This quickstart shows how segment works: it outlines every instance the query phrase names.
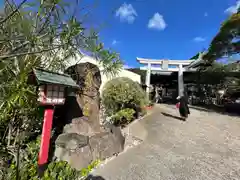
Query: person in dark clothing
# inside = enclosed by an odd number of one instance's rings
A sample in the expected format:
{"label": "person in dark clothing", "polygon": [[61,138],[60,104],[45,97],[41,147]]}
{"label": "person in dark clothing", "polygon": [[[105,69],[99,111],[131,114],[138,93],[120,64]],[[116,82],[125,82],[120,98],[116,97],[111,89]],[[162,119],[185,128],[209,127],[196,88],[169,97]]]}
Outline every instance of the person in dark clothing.
{"label": "person in dark clothing", "polygon": [[180,104],[179,107],[179,112],[181,117],[185,120],[186,120],[186,119],[190,113],[189,107],[188,106],[188,102],[185,96],[182,96],[177,98]]}

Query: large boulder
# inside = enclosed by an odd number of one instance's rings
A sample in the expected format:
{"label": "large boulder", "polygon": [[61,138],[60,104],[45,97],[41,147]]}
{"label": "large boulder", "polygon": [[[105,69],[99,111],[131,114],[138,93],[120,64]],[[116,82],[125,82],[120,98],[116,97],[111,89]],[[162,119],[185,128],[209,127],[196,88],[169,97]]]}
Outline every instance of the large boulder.
{"label": "large boulder", "polygon": [[98,129],[98,131],[93,127],[95,126],[93,126],[91,121],[89,121],[88,117],[82,116],[84,117],[78,118],[76,118],[72,120],[72,123],[65,125],[63,131],[65,133],[74,133],[86,136],[93,136],[95,134],[100,132],[100,129]]}
{"label": "large boulder", "polygon": [[102,82],[101,79],[101,74],[99,68],[95,65],[91,63],[87,62],[86,63],[82,63],[74,65],[68,68],[68,69],[64,72],[68,74],[75,80],[82,90],[84,90],[85,87],[86,89],[86,79],[87,75],[91,70],[92,78],[92,82],[89,82],[93,85],[94,85],[91,90],[87,93],[90,94],[97,93],[93,96],[97,96],[99,88],[100,88]]}
{"label": "large boulder", "polygon": [[78,64],[67,69],[66,71],[76,82],[80,86],[80,90],[75,94],[73,93],[67,97],[65,105],[62,110],[64,115],[65,122],[68,123],[63,128],[63,134],[59,135],[55,143],[56,144],[55,155],[58,159],[66,161],[73,167],[79,170],[88,166],[91,161],[99,159],[101,160],[110,157],[123,151],[125,141],[120,128],[114,126],[109,124],[101,127],[99,120],[99,108],[100,104],[99,99],[99,90],[101,83],[101,76],[98,67],[90,63],[84,63],[82,64]]}
{"label": "large boulder", "polygon": [[120,128],[117,127],[113,128],[109,128],[109,131],[104,131],[106,132],[99,133],[89,138],[89,145],[91,148],[93,159],[98,159],[103,160],[107,158],[117,154],[123,151],[125,139],[121,132]]}
{"label": "large boulder", "polygon": [[55,155],[58,159],[59,160],[65,161],[69,163],[71,167],[76,168],[74,169],[80,170],[87,167],[93,160],[92,154],[89,146],[85,146],[85,147],[80,148],[73,151],[72,149],[71,151],[61,147],[56,147],[55,154]]}
{"label": "large boulder", "polygon": [[105,126],[104,132],[101,132],[89,137],[75,133],[66,133],[59,135],[55,143],[56,146],[55,151],[55,157],[60,160],[66,161],[74,168],[80,170],[88,166],[91,161],[96,160],[103,160],[114,155],[118,154],[124,150],[125,139],[121,132],[120,128],[112,125]]}
{"label": "large boulder", "polygon": [[108,123],[107,123],[103,126],[104,130],[105,131],[111,133],[115,141],[120,145],[120,149],[122,149],[123,151],[124,147],[125,139],[120,128],[121,127],[117,127],[112,124]]}
{"label": "large boulder", "polygon": [[[99,108],[100,104],[99,97],[100,94],[99,91],[101,83],[101,76],[99,68],[95,65],[90,63],[81,63],[70,67],[65,71],[68,74],[73,78],[80,87],[80,89],[77,93],[76,97],[76,101],[79,107],[81,107],[82,112],[84,116],[88,117],[89,125],[90,123],[94,131],[99,132],[100,128],[99,115]],[[71,111],[71,109],[68,110]]]}
{"label": "large boulder", "polygon": [[55,155],[59,160],[66,161],[74,168],[81,170],[81,169],[86,167],[93,161],[93,157],[90,148],[88,144],[89,138],[86,136],[81,135],[74,133],[70,133],[66,134],[63,134],[59,135],[55,143],[56,144]]}
{"label": "large boulder", "polygon": [[90,137],[81,135],[74,133],[66,133],[68,134],[63,134],[59,135],[55,142],[56,146],[57,146],[68,149],[69,150],[74,150],[88,145],[89,139],[89,138]]}

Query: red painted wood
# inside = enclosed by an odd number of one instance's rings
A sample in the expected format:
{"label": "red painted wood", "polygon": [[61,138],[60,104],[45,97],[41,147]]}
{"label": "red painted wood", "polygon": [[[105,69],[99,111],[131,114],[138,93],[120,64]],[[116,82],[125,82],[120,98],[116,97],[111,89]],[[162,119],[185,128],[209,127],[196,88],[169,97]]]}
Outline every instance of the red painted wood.
{"label": "red painted wood", "polygon": [[150,110],[154,107],[152,106],[145,106],[144,109],[149,110]]}
{"label": "red painted wood", "polygon": [[53,107],[52,107],[45,109],[44,118],[41,141],[40,150],[38,159],[38,163],[39,165],[43,165],[47,163],[48,159],[49,145],[50,144],[51,132],[52,127],[53,115],[54,112]]}

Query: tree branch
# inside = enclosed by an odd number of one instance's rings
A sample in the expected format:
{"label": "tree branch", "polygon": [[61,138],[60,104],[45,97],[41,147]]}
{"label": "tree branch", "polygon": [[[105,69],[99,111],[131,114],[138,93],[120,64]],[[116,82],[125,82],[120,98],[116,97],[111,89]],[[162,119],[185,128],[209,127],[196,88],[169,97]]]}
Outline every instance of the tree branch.
{"label": "tree branch", "polygon": [[59,48],[64,45],[59,45],[59,46],[51,48],[45,49],[38,51],[26,52],[13,54],[9,54],[0,56],[0,59],[12,58],[15,57],[27,55],[34,54],[38,54],[49,51]]}
{"label": "tree branch", "polygon": [[14,52],[24,47],[30,43],[29,41],[25,41],[25,42],[14,48],[9,54]]}
{"label": "tree branch", "polygon": [[41,34],[47,24],[48,23],[51,16],[55,8],[56,4],[54,4],[51,8],[51,9],[44,23],[39,32],[39,34]]}
{"label": "tree branch", "polygon": [[4,23],[5,22],[9,19],[17,12],[18,12],[21,7],[27,0],[23,0],[14,11],[11,12],[6,18],[1,21],[0,20],[0,24]]}

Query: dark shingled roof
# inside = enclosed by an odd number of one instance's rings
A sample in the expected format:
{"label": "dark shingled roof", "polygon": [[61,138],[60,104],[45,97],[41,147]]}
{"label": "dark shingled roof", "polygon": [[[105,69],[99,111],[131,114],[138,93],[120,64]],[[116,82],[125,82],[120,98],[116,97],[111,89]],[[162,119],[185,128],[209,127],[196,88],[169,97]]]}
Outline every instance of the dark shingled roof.
{"label": "dark shingled roof", "polygon": [[79,88],[79,87],[75,82],[69,75],[56,73],[54,72],[48,71],[41,69],[33,69],[33,72],[35,76],[38,83],[39,84],[45,83],[46,84],[57,84],[61,85],[70,86],[75,88]]}

